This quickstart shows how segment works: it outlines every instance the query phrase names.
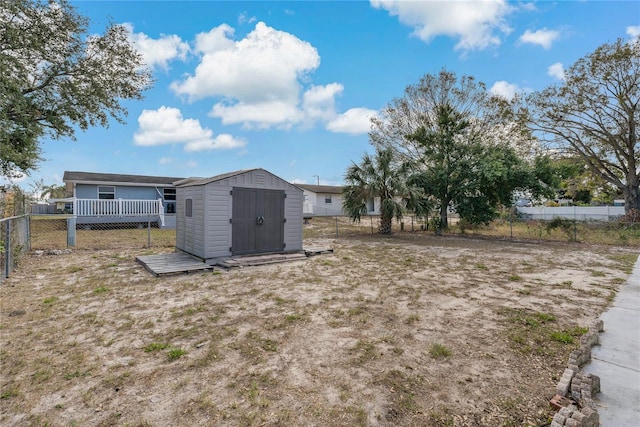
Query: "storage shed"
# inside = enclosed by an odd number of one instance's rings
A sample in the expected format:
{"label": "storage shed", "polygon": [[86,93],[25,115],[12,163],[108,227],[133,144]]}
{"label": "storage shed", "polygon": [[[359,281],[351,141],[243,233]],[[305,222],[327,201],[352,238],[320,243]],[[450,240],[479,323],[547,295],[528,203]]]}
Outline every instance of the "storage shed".
{"label": "storage shed", "polygon": [[191,178],[175,182],[177,211],[176,216],[176,248],[206,261],[234,255],[302,251],[303,190],[263,169],[258,168],[227,173],[204,179]]}

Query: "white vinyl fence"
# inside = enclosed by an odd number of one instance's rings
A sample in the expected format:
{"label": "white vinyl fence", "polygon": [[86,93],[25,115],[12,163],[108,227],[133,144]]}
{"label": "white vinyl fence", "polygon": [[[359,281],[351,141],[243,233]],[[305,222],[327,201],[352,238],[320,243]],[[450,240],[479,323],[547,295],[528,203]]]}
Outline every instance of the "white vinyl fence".
{"label": "white vinyl fence", "polygon": [[555,218],[562,218],[580,221],[610,221],[619,219],[625,215],[624,207],[618,206],[606,206],[588,207],[570,206],[568,207],[518,207],[517,209],[519,216],[525,219],[544,220],[551,220]]}

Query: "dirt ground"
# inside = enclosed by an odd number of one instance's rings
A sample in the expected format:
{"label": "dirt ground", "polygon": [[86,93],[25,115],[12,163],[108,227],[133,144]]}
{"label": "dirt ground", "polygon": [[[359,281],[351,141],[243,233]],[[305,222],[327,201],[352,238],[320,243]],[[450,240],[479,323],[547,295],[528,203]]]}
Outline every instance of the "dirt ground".
{"label": "dirt ground", "polygon": [[209,273],[154,277],[134,261],[135,256],[153,253],[153,248],[112,251],[79,250],[56,255],[29,255],[0,287],[0,426],[209,426],[213,425],[320,426],[547,426],[553,414],[547,403],[579,337],[610,303],[638,257],[637,249],[577,244],[511,242],[397,233],[390,237],[375,236],[305,239],[305,245],[331,247],[335,252],[293,262]]}

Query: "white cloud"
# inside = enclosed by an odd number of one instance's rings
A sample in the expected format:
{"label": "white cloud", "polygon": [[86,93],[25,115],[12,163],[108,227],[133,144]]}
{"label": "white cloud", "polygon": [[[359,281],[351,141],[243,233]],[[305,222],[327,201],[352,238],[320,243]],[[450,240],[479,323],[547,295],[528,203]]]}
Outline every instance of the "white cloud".
{"label": "white cloud", "polygon": [[217,149],[231,149],[243,147],[247,144],[245,140],[235,138],[229,134],[221,134],[212,139],[206,139],[191,141],[185,145],[185,151],[189,152],[206,150]]}
{"label": "white cloud", "polygon": [[224,102],[216,103],[209,114],[209,116],[220,118],[224,125],[243,123],[245,128],[258,128],[265,129],[274,126],[279,128],[288,129],[294,124],[298,122],[302,119],[303,115],[296,107],[295,103],[286,101],[274,100],[275,101],[256,102],[250,103],[240,102],[228,104]]}
{"label": "white cloud", "polygon": [[306,118],[312,121],[318,120],[327,121],[332,119],[336,116],[335,107],[335,97],[341,94],[344,89],[343,85],[336,83],[332,83],[324,86],[313,86],[304,93],[303,98],[303,107]]}
{"label": "white cloud", "polygon": [[[286,32],[278,31],[259,22],[253,31],[243,39],[236,42],[226,38],[232,32],[225,26],[214,29],[215,48],[200,42],[206,36],[199,36],[198,50],[204,54],[194,73],[181,82],[174,82],[171,86],[175,93],[187,96],[191,101],[208,97],[224,97],[227,101],[217,104],[212,113],[228,123],[240,121],[250,122],[256,120],[254,113],[244,119],[237,114],[243,111],[252,112],[252,105],[288,104],[290,111],[297,104],[301,85],[299,81],[319,66],[320,58],[315,48],[307,43]],[[230,100],[235,100],[239,105],[235,108]]]}
{"label": "white cloud", "polygon": [[490,93],[500,96],[510,101],[517,93],[521,91],[518,85],[510,83],[506,81],[496,81],[490,89]]}
{"label": "white cloud", "polygon": [[565,73],[563,65],[560,61],[549,66],[547,70],[547,74],[559,80],[565,80]]}
{"label": "white cloud", "polygon": [[163,35],[158,39],[153,39],[143,33],[133,33],[133,25],[125,22],[124,26],[128,29],[130,34],[129,38],[139,52],[142,54],[145,64],[150,67],[159,67],[166,70],[170,61],[177,58],[183,60],[185,59],[190,50],[189,45],[185,42],[181,40],[179,36],[175,35]]}
{"label": "white cloud", "polygon": [[208,149],[228,149],[246,146],[246,141],[234,138],[229,135],[224,134],[213,137],[213,131],[202,127],[198,119],[184,119],[179,109],[162,106],[157,110],[143,110],[138,119],[139,129],[134,135],[134,144],[141,146],[152,146],[181,143],[185,145],[185,151],[196,151]]}
{"label": "white cloud", "polygon": [[539,30],[535,31],[526,30],[525,32],[519,39],[520,43],[525,43],[536,44],[541,46],[545,49],[549,49],[554,41],[560,36],[560,31],[550,30],[544,28]]}
{"label": "white cloud", "polygon": [[241,24],[248,23],[252,23],[257,21],[256,17],[253,16],[249,17],[246,11],[240,14],[238,18],[238,23]]}
{"label": "white cloud", "polygon": [[640,26],[628,26],[626,29],[626,33],[633,39],[635,39],[640,38]]}
{"label": "white cloud", "polygon": [[158,160],[159,165],[160,164],[170,164],[174,162],[174,159],[169,157],[163,157]]}
{"label": "white cloud", "polygon": [[501,44],[500,33],[507,34],[511,31],[504,18],[515,9],[505,0],[471,1],[409,1],[387,0],[371,0],[371,5],[376,8],[387,10],[391,16],[398,16],[399,22],[414,28],[413,34],[425,42],[430,42],[434,37],[442,35],[458,39],[455,49],[464,51],[475,50],[480,50]]}
{"label": "white cloud", "polygon": [[324,85],[310,84],[310,74],[320,66],[320,57],[317,51],[311,44],[288,33],[271,28],[259,21],[253,30],[241,40],[233,40],[234,29],[224,24],[196,36],[195,50],[200,56],[200,62],[193,73],[182,80],[172,82],[171,87],[176,94],[185,96],[190,101],[206,98],[216,99],[208,115],[220,119],[223,125],[240,124],[245,128],[267,129],[272,128],[289,129],[296,125],[310,126],[318,122],[326,124],[339,118],[335,105],[335,98],[343,93],[343,85],[335,82]]}
{"label": "white cloud", "polygon": [[336,133],[360,134],[369,133],[371,124],[370,122],[371,118],[377,115],[376,111],[364,108],[352,108],[327,123],[327,130]]}

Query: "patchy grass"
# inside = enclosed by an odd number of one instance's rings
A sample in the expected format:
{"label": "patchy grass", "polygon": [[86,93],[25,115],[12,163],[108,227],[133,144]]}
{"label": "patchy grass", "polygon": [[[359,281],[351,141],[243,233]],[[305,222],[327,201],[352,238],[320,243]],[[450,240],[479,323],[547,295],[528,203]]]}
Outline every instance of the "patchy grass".
{"label": "patchy grass", "polygon": [[[331,247],[335,251],[297,262],[207,273],[155,278],[134,261],[136,255],[155,253],[163,248],[146,248],[144,240],[137,249],[93,250],[78,249],[64,255],[27,256],[0,289],[0,374],[2,378],[0,425],[10,425],[18,418],[26,425],[239,425],[406,426],[545,425],[553,414],[548,405],[548,390],[553,388],[584,328],[608,306],[637,256],[632,249],[563,243],[518,243],[455,237],[433,237],[429,232],[397,233],[390,236],[371,236],[370,224],[344,224],[351,234],[335,239],[335,219],[314,218],[305,228],[306,246]],[[405,220],[406,231],[413,226]]]}

